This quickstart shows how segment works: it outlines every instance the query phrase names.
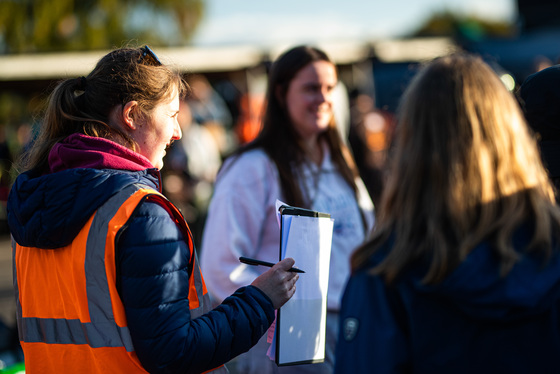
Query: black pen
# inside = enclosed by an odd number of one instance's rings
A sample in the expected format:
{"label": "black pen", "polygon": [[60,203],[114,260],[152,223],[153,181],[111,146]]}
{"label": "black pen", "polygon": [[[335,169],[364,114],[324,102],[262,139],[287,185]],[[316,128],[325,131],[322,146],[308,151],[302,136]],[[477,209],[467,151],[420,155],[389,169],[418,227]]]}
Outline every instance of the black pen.
{"label": "black pen", "polygon": [[[274,266],[276,264],[268,262],[250,258],[244,257],[239,257],[240,262],[250,265],[260,265],[270,267]],[[305,271],[293,267],[288,270],[289,271],[299,273],[305,273]]]}

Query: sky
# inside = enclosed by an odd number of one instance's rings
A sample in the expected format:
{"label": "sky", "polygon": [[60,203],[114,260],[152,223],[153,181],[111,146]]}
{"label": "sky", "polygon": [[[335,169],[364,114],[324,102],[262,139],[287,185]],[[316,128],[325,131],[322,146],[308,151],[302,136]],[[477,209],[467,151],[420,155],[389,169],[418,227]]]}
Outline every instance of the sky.
{"label": "sky", "polygon": [[434,13],[446,10],[462,14],[475,15],[490,20],[499,20],[514,21],[517,15],[516,0],[281,0],[205,0],[206,13],[192,41],[193,45],[201,46],[206,45],[259,44],[281,42],[300,42],[305,43],[325,41],[366,40],[397,38],[415,30]]}

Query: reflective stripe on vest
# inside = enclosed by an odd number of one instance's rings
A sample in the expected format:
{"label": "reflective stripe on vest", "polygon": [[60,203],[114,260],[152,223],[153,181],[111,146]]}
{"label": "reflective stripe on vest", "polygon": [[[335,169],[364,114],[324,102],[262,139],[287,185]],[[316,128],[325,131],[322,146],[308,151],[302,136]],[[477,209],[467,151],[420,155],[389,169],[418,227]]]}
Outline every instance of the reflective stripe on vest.
{"label": "reflective stripe on vest", "polygon": [[181,228],[192,252],[189,267],[189,302],[192,306],[191,317],[195,318],[206,312],[210,307],[206,290],[198,265],[189,229],[180,212],[164,197],[155,191],[139,185],[131,185],[110,198],[88,221],[70,245],[53,250],[23,247],[12,241],[13,253],[13,269],[18,329],[25,357],[26,373],[72,372],[89,373],[145,373],[135,353],[126,321],[124,309],[116,288],[115,239],[119,231],[126,223],[142,199],[156,200],[164,206]]}

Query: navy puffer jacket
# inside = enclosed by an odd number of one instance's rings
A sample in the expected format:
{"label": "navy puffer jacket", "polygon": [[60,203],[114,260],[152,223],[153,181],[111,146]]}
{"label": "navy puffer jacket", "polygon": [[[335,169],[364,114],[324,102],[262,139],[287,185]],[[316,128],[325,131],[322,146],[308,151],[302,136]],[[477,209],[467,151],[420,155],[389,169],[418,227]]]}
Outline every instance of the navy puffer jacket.
{"label": "navy puffer jacket", "polygon": [[[156,203],[145,201],[140,204],[128,223],[118,235],[117,254],[118,287],[125,309],[134,347],[143,366],[151,373],[197,373],[217,367],[250,348],[266,331],[274,319],[274,310],[270,299],[254,286],[242,287],[213,311],[194,320],[190,319],[188,297],[189,283],[187,267],[191,251],[183,235],[166,210]],[[13,237],[21,245],[55,250],[70,243],[91,215],[111,196],[126,186],[135,183],[140,183],[161,191],[158,170],[129,171],[86,168],[75,168],[36,177],[26,172],[18,177],[10,193],[8,204],[8,220]]]}
{"label": "navy puffer jacket", "polygon": [[560,249],[556,243],[548,260],[535,251],[525,250],[532,239],[532,223],[528,221],[527,225],[519,227],[513,234],[512,243],[520,256],[506,277],[501,275],[501,265],[496,249],[490,239],[481,242],[466,257],[441,283],[427,285],[423,280],[430,267],[430,261],[417,261],[409,265],[392,284],[387,284],[383,276],[372,274],[371,270],[383,261],[393,246],[392,241],[372,255],[367,264],[354,272],[347,284],[343,298],[340,319],[339,339],[337,344],[335,374],[371,373],[389,374],[400,373],[431,374],[529,373],[550,374],[560,373]]}

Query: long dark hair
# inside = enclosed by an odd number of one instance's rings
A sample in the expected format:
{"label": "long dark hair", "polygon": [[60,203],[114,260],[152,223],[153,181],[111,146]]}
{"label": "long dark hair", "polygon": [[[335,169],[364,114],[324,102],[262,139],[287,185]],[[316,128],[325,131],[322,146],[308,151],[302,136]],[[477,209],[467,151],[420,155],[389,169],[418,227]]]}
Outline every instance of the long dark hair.
{"label": "long dark hair", "polygon": [[[282,190],[286,203],[297,206],[308,207],[312,203],[305,200],[299,186],[297,176],[293,168],[294,163],[299,164],[305,159],[305,151],[300,137],[295,129],[285,104],[285,100],[290,83],[301,69],[316,61],[325,61],[333,64],[326,53],[316,48],[308,46],[299,46],[291,49],[282,54],[272,65],[268,77],[268,83],[262,129],[255,140],[239,150],[234,156],[255,148],[262,148],[274,162],[278,170]],[[357,193],[356,179],[358,172],[353,159],[347,147],[343,144],[333,118],[326,131],[319,135],[319,139],[324,140],[330,149],[332,159],[338,170],[349,185]]]}

